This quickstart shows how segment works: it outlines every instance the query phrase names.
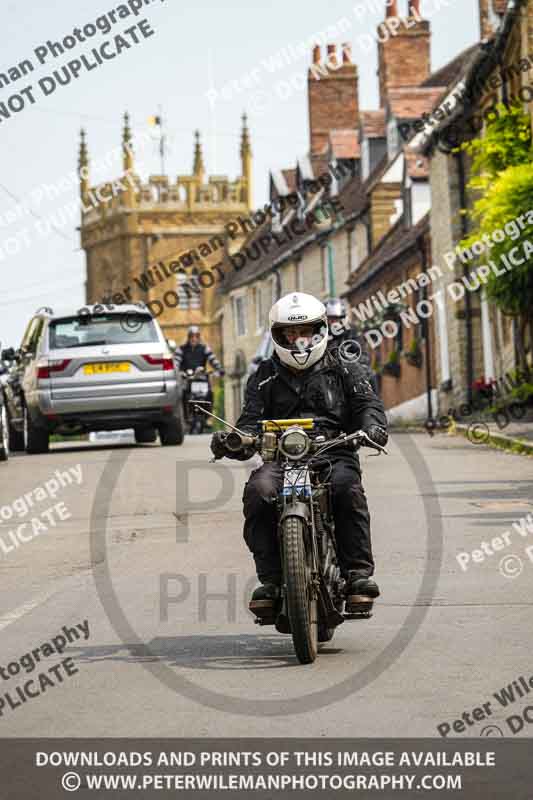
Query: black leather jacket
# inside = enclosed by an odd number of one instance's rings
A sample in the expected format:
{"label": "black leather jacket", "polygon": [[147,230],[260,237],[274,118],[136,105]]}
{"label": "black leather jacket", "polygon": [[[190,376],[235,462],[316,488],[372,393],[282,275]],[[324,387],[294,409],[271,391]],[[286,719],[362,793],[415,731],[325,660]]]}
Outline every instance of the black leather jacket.
{"label": "black leather jacket", "polygon": [[285,419],[311,417],[326,420],[326,427],[334,434],[342,431],[349,433],[375,425],[387,428],[387,423],[383,403],[375,394],[364,370],[346,369],[327,351],[323,358],[309,370],[294,372],[283,366],[276,355],[262,363],[256,373],[252,375],[247,385],[243,410],[236,424],[242,430],[257,433],[259,421],[263,419]]}

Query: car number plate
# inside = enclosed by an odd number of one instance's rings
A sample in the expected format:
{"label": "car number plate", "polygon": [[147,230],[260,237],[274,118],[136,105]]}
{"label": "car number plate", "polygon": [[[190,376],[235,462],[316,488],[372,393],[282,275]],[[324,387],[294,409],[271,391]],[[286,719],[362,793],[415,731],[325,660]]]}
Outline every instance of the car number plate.
{"label": "car number plate", "polygon": [[209,387],[207,383],[202,381],[191,381],[191,391],[196,394],[203,395],[207,395],[209,392]]}
{"label": "car number plate", "polygon": [[97,375],[120,372],[129,372],[131,365],[127,362],[109,362],[107,363],[98,363],[88,364],[84,366],[84,374],[89,375]]}

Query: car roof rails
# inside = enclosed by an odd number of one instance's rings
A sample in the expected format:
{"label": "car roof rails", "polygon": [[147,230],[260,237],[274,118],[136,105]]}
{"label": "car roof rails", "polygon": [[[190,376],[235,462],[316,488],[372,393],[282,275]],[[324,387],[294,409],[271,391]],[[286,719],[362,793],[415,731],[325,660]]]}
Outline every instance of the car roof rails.
{"label": "car roof rails", "polygon": [[43,307],[39,307],[35,313],[37,314],[41,313],[45,313],[49,315],[53,316],[54,313],[52,308],[45,306],[41,306]]}

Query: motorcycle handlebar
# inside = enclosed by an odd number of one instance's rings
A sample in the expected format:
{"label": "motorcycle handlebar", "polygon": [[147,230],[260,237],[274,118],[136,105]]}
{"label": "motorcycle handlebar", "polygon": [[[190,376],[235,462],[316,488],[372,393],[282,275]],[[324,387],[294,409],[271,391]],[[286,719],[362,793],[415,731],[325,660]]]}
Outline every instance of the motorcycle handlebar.
{"label": "motorcycle handlebar", "polygon": [[[385,448],[372,440],[364,431],[361,430],[351,434],[341,436],[329,441],[324,445],[313,455],[311,460],[332,447],[342,445],[347,445],[353,442],[363,445],[383,453],[388,454]],[[237,453],[247,448],[257,448],[259,443],[260,437],[242,433],[235,431],[231,431],[227,436],[225,442],[227,449],[233,453]]]}
{"label": "motorcycle handlebar", "polygon": [[227,436],[225,442],[226,447],[231,452],[236,453],[249,447],[253,447],[257,445],[257,437],[241,434],[235,431],[231,431]]}

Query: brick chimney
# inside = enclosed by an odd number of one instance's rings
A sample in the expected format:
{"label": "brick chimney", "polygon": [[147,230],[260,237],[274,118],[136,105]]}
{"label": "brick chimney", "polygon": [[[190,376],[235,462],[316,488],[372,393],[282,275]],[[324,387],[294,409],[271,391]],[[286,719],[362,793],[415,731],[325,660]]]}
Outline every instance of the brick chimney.
{"label": "brick chimney", "polygon": [[330,130],[339,129],[355,129],[359,123],[358,72],[357,67],[352,61],[350,43],[345,43],[339,51],[336,45],[332,44],[327,45],[327,53],[324,55],[319,45],[313,48],[313,61],[308,74],[309,125],[310,131],[310,154],[315,155],[324,151],[328,144]]}
{"label": "brick chimney", "polygon": [[481,39],[490,39],[495,33],[499,26],[502,17],[505,12],[507,5],[507,0],[478,0],[479,4],[480,30]]}
{"label": "brick chimney", "polygon": [[378,68],[380,95],[380,108],[385,107],[388,90],[407,87],[416,87],[430,75],[430,22],[421,18],[421,0],[406,0],[405,4],[408,16],[399,16],[398,0],[394,0],[390,5],[386,4],[386,18],[378,27]]}

